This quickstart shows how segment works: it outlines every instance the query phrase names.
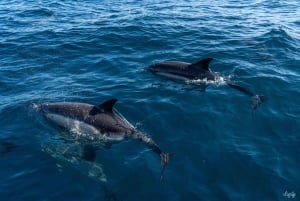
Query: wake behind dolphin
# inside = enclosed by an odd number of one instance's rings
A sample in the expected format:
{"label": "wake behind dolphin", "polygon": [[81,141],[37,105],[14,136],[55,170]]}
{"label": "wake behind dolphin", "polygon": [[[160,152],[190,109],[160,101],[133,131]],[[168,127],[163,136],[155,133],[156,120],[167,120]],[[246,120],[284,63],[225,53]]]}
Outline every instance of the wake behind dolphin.
{"label": "wake behind dolphin", "polygon": [[[182,80],[190,82],[211,82],[223,80],[218,74],[212,71],[209,67],[210,62],[214,59],[211,58],[206,58],[195,63],[188,63],[177,61],[167,61],[154,64],[150,66],[146,69],[154,74],[169,78],[178,80]],[[235,84],[229,81],[230,80],[225,80],[225,83],[229,86],[245,94],[250,97],[251,97],[252,103],[251,105],[252,109],[256,109],[264,100],[264,96],[258,95],[243,87]]]}
{"label": "wake behind dolphin", "polygon": [[113,141],[120,141],[126,138],[131,138],[139,140],[145,143],[154,152],[160,156],[162,169],[161,172],[161,178],[170,157],[170,153],[163,152],[160,148],[150,137],[138,130],[123,117],[114,108],[114,106],[117,101],[116,99],[111,99],[99,105],[92,105],[84,103],[63,102],[59,103],[45,103],[40,105],[39,108],[46,118],[63,128],[64,128],[70,131],[75,131],[76,135],[84,135],[80,138],[84,138],[93,142],[100,140]]}

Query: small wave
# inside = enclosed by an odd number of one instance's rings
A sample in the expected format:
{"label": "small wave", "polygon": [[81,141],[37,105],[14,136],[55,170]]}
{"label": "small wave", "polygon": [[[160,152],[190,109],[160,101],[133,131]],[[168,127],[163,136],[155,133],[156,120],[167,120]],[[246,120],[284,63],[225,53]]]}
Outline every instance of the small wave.
{"label": "small wave", "polygon": [[[276,49],[280,47],[285,49],[287,50],[291,48],[295,49],[295,45],[294,45],[296,42],[294,38],[290,35],[288,33],[283,27],[279,27],[281,28],[272,29],[266,33],[259,37],[259,39],[263,41],[264,44],[268,47],[276,47]],[[295,50],[296,52],[296,49]]]}
{"label": "small wave", "polygon": [[42,17],[50,17],[54,15],[54,12],[50,10],[43,8],[39,8],[41,9],[27,10],[23,11],[18,14],[18,16],[23,18],[26,17],[35,17],[33,18]]}

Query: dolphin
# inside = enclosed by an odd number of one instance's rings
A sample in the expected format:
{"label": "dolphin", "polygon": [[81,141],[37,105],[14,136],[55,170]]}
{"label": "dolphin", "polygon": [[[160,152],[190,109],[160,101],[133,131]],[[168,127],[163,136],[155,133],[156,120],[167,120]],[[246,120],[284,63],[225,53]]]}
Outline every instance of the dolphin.
{"label": "dolphin", "polygon": [[13,151],[17,146],[12,140],[13,139],[5,138],[0,138],[0,156],[3,156],[8,153]]}
{"label": "dolphin", "polygon": [[[39,106],[40,111],[44,114],[45,117],[59,126],[70,131],[76,131],[77,134],[84,138],[93,142],[103,140],[110,142],[114,142],[121,141],[127,138],[130,138],[140,140],[154,152],[160,156],[162,169],[161,172],[161,180],[165,168],[172,153],[164,153],[159,146],[148,136],[137,129],[124,118],[121,114],[117,112],[114,106],[118,99],[110,99],[98,105],[93,105],[85,103],[64,102],[52,103],[44,103]],[[94,155],[89,153],[88,155]]]}
{"label": "dolphin", "polygon": [[[178,61],[166,61],[158,63],[153,64],[145,69],[154,74],[158,75],[172,79],[187,81],[198,80],[212,81],[216,81],[220,79],[220,76],[216,73],[212,71],[209,67],[210,62],[214,59],[210,58],[206,58],[194,63],[189,63]],[[265,99],[264,95],[258,95],[243,87],[235,84],[227,80],[226,79],[226,84],[231,87],[242,92],[248,96],[251,97],[252,103],[251,105],[252,109],[256,109]]]}

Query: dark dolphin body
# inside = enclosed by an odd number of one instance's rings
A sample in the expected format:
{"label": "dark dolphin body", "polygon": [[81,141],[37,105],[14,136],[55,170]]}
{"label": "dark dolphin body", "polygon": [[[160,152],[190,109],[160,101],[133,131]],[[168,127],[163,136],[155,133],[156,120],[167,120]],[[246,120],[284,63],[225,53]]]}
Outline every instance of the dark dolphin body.
{"label": "dark dolphin body", "polygon": [[[188,80],[198,80],[215,81],[219,79],[219,75],[210,70],[209,63],[214,59],[210,58],[206,58],[195,63],[188,63],[177,61],[167,61],[159,63],[154,64],[148,67],[147,70],[155,74],[169,78],[173,79]],[[242,92],[248,96],[252,98],[252,103],[251,108],[256,109],[264,100],[264,96],[255,94],[247,89],[241,86],[235,84],[229,81],[225,81],[227,85]]]}
{"label": "dark dolphin body", "polygon": [[[69,103],[65,102],[59,103],[45,103],[40,105],[40,109],[47,119],[66,129],[73,131],[75,131],[79,134],[86,134],[83,136],[91,141],[99,140],[118,141],[122,140],[126,138],[131,138],[141,140],[157,154],[161,157],[162,173],[163,173],[165,167],[169,160],[170,153],[164,153],[156,143],[149,137],[143,133],[138,130],[132,125],[124,118],[120,114],[115,111],[113,107],[117,100],[115,99],[111,99],[99,105],[93,105],[82,103]],[[94,155],[89,153],[88,155]]]}
{"label": "dark dolphin body", "polygon": [[205,79],[215,81],[218,77],[218,75],[213,72],[209,69],[209,64],[212,60],[212,58],[207,58],[195,63],[192,64],[183,62],[175,61],[169,61],[158,63],[152,65],[147,68],[150,72],[167,77],[171,78],[175,78],[179,79],[188,80]]}
{"label": "dark dolphin body", "polygon": [[3,156],[8,153],[12,151],[17,147],[15,143],[10,139],[6,138],[0,138],[0,156]]}

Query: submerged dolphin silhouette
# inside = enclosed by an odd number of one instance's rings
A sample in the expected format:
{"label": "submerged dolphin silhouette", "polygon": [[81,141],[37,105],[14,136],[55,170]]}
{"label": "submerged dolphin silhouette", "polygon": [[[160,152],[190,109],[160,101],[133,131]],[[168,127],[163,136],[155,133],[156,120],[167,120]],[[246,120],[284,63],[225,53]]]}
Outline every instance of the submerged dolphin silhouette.
{"label": "submerged dolphin silhouette", "polygon": [[[154,64],[146,68],[146,70],[158,75],[173,79],[177,79],[186,81],[189,80],[198,80],[215,81],[219,79],[219,75],[210,70],[209,63],[214,59],[210,58],[206,58],[195,63],[188,63],[177,61],[167,61]],[[235,84],[229,81],[225,81],[227,85],[242,92],[248,96],[252,98],[252,106],[251,104],[252,109],[256,109],[265,99],[263,95],[258,95],[243,87]]]}
{"label": "submerged dolphin silhouette", "polygon": [[161,179],[171,154],[163,152],[160,148],[150,137],[138,130],[123,117],[113,108],[118,99],[111,99],[99,105],[92,105],[84,103],[60,102],[62,103],[44,103],[39,106],[41,111],[47,119],[66,129],[75,131],[80,134],[84,134],[84,137],[92,141],[99,140],[116,141],[120,141],[126,138],[131,138],[140,140],[146,144],[154,152],[160,156],[162,169],[161,172]]}

